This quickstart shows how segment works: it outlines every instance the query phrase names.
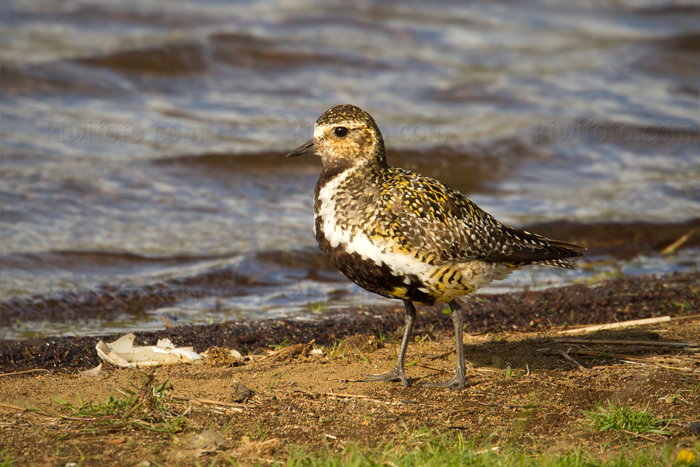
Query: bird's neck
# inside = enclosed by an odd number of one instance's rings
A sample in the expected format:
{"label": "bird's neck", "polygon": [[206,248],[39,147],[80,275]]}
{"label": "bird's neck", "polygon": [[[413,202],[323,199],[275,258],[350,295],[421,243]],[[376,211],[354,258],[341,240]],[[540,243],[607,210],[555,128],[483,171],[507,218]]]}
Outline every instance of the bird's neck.
{"label": "bird's neck", "polygon": [[389,169],[384,159],[375,160],[371,159],[358,164],[325,164],[318,180],[316,187],[316,193],[329,183],[336,181],[339,177],[345,180],[352,179],[359,179],[365,182],[376,181],[384,177],[385,172]]}
{"label": "bird's neck", "polygon": [[322,158],[323,166],[321,177],[329,180],[334,178],[349,171],[360,173],[373,173],[382,172],[386,170],[388,166],[383,154],[377,154],[365,159],[335,158],[328,157]]}

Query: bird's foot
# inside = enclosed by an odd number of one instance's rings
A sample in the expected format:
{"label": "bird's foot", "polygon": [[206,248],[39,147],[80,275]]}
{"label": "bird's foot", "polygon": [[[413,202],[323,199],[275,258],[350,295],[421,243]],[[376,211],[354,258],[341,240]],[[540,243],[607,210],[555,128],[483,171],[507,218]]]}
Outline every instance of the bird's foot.
{"label": "bird's foot", "polygon": [[382,374],[367,375],[363,375],[363,379],[360,381],[365,382],[384,381],[388,382],[395,381],[401,381],[403,385],[407,387],[409,385],[405,375],[404,369],[396,365],[390,372]]}
{"label": "bird's foot", "polygon": [[421,383],[421,386],[425,387],[448,388],[452,390],[461,390],[465,388],[466,382],[466,377],[464,372],[457,371],[453,377],[446,381],[442,383]]}

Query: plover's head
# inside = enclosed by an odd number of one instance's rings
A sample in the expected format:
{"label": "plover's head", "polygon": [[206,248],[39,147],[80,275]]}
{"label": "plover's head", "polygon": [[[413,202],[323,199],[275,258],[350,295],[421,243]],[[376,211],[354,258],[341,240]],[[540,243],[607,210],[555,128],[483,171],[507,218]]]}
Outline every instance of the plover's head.
{"label": "plover's head", "polygon": [[339,105],[328,110],[321,115],[315,123],[313,139],[288,154],[287,158],[309,153],[314,153],[320,156],[325,168],[335,168],[342,169],[372,163],[385,164],[384,142],[381,133],[372,116],[363,110],[353,105]]}

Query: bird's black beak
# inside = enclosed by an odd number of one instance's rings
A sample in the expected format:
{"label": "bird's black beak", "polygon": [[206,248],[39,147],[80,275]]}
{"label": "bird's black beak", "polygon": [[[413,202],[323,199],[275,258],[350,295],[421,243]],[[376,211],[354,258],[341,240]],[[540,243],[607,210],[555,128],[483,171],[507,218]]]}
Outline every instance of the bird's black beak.
{"label": "bird's black beak", "polygon": [[285,156],[288,158],[299,156],[311,153],[314,153],[317,147],[314,140],[312,139],[289,153]]}

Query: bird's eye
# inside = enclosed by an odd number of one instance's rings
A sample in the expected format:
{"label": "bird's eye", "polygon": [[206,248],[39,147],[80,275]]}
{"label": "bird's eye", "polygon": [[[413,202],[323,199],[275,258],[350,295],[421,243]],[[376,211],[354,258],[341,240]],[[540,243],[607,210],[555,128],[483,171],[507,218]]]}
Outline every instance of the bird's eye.
{"label": "bird's eye", "polygon": [[348,131],[349,130],[345,127],[335,127],[334,129],[334,133],[337,137],[341,137],[341,138],[347,135]]}

